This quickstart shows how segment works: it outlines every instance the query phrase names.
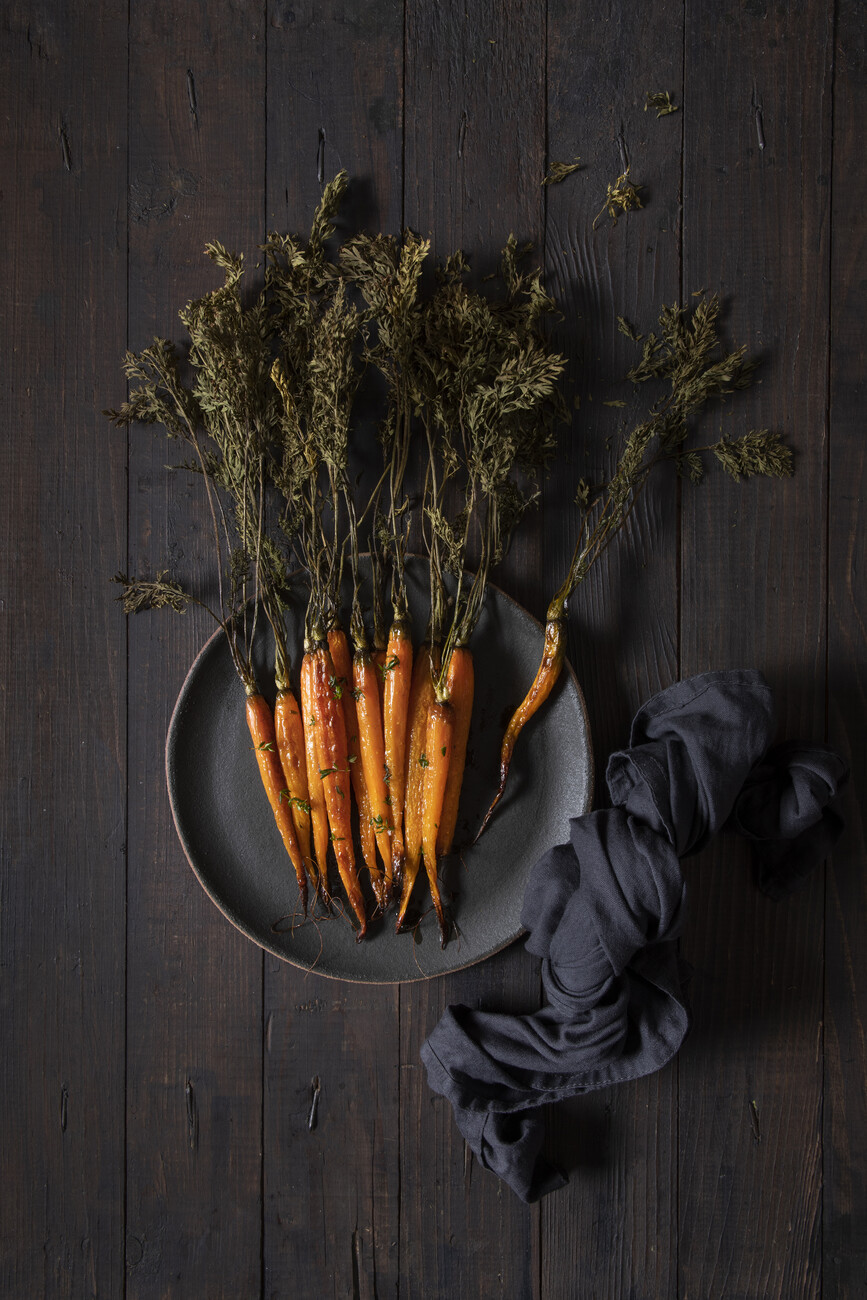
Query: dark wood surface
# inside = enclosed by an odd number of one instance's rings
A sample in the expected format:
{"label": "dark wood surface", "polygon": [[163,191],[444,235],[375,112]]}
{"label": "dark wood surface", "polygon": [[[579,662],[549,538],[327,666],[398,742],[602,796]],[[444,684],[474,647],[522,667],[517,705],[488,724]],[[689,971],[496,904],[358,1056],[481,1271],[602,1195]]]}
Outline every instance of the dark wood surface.
{"label": "dark wood surface", "polygon": [[[0,1293],[4,1297],[358,1297],[698,1300],[862,1296],[867,1288],[867,847],[860,798],[867,775],[867,579],[864,560],[865,180],[861,139],[867,104],[867,6],[859,0],[574,3],[569,0],[273,0],[259,4],[168,0],[9,0],[2,13],[2,521],[2,977]],[[251,254],[266,228],[303,229],[322,181],[344,166],[352,178],[348,225],[428,233],[440,254],[460,244],[483,271],[510,230],[535,243],[563,313],[556,336],[570,358],[562,459],[499,581],[540,617],[572,545],[574,485],[600,462],[642,402],[621,389],[631,345],[615,329],[618,314],[646,328],[661,305],[705,288],[724,297],[727,333],[762,355],[761,383],[708,420],[708,430],[771,426],[797,451],[791,481],[737,485],[716,475],[698,490],[661,475],[636,511],[630,546],[612,549],[571,605],[570,656],[586,692],[600,773],[641,699],[681,676],[715,667],[758,665],[777,691],[780,734],[831,741],[853,765],[846,835],[832,861],[790,900],[776,905],[755,892],[743,848],[727,840],[687,864],[691,912],[681,948],[693,968],[694,1029],[675,1062],[657,1076],[557,1107],[549,1116],[548,1149],[571,1173],[568,1187],[528,1209],[471,1158],[443,1102],[429,1094],[417,1050],[449,1002],[530,1010],[541,998],[538,965],[518,944],[479,967],[422,985],[370,988],[305,976],[249,944],[212,906],[189,871],[171,824],[161,759],[168,717],[189,664],[209,630],[197,615],[124,621],[107,580],[117,569],[172,566],[193,583],[207,571],[202,504],[150,431],[112,432],[99,411],[124,399],[120,355],[157,334],[177,335],[176,308],[214,282],[200,250],[211,237]],[[626,158],[646,204],[616,225],[592,222]],[[539,186],[549,162],[580,157],[584,168],[559,186]],[[661,119],[642,110],[647,91],[668,89],[681,111]]]}

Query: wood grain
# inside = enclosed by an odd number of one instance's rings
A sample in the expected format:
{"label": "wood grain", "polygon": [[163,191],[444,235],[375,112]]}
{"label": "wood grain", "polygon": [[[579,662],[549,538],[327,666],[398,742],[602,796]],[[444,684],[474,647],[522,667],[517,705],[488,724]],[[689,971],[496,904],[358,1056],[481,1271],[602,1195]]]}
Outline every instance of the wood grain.
{"label": "wood grain", "polygon": [[[188,666],[211,629],[199,616],[143,615],[130,624],[130,815],[128,979],[127,1296],[134,1297],[259,1295],[261,1275],[262,957],[214,908],[192,875],[177,841],[168,806],[162,755],[171,709]],[[131,10],[129,194],[130,346],[140,348],[156,334],[180,340],[179,307],[220,281],[202,251],[211,238],[253,255],[263,229],[265,49],[262,7],[210,8],[206,4],[138,3]],[[213,575],[212,542],[199,483],[164,467],[181,459],[159,430],[137,427],[130,431],[130,567],[170,567],[195,591],[207,591]]]}
{"label": "wood grain", "polygon": [[[399,998],[397,987],[363,986],[311,976],[268,958],[265,967],[266,1052],[264,1074],[264,1237],[265,1295],[291,1295],[302,1277],[308,1295],[373,1297],[396,1294],[399,1283]],[[401,222],[403,11],[395,3],[347,5],[330,3],[270,4],[268,38],[268,226],[294,231],[306,230],[325,181],[344,167],[352,178],[338,224],[344,234],[358,229],[399,231]]]}
{"label": "wood grain", "polygon": [[[1,258],[3,285],[2,487],[0,729],[5,791],[0,822],[0,894],[3,1135],[0,1294],[63,1297],[120,1294],[123,1283],[123,1180],[126,688],[125,629],[109,599],[108,578],[126,548],[125,446],[111,437],[99,409],[122,391],[112,356],[125,331],[125,9],[110,3],[5,6],[0,29],[3,177]],[[111,67],[99,82],[90,77],[89,49],[99,38]]]}
{"label": "wood grain", "polygon": [[[764,671],[776,693],[781,733],[820,740],[824,731],[825,659],[828,303],[831,22],[827,6],[810,3],[786,10],[756,5],[687,6],[685,112],[684,289],[719,291],[727,305],[727,335],[762,355],[761,384],[726,405],[705,429],[730,434],[765,425],[783,434],[796,451],[796,475],[783,483],[709,480],[702,493],[684,493],[682,563],[682,664],[684,672],[755,665]],[[710,1295],[817,1296],[821,1291],[822,883],[819,873],[792,899],[777,905],[755,891],[743,846],[724,841],[688,868],[692,904],[682,950],[693,966],[695,1028],[680,1057],[680,1290],[684,1298]]]}
{"label": "wood grain", "polygon": [[826,891],[823,1247],[825,1294],[849,1300],[867,1289],[867,1158],[863,1136],[867,1128],[867,964],[862,930],[867,911],[867,833],[861,797],[867,778],[867,694],[865,624],[867,605],[864,565],[867,470],[863,426],[867,346],[864,329],[864,205],[867,200],[867,180],[858,159],[857,141],[867,102],[867,5],[849,2],[839,5],[835,45],[831,279],[829,597],[828,667],[829,741],[851,764],[851,781],[845,809],[848,827],[829,868]]}
{"label": "wood grain", "polygon": [[[623,437],[644,415],[649,397],[623,381],[639,350],[617,330],[617,316],[624,316],[642,333],[652,328],[661,305],[679,298],[682,112],[659,119],[643,109],[648,90],[667,89],[676,104],[682,104],[682,5],[613,5],[604,12],[551,0],[548,16],[548,160],[581,158],[583,170],[548,188],[546,256],[551,288],[565,317],[556,334],[562,350],[573,360],[566,473],[553,474],[545,499],[546,549],[551,595],[575,541],[578,515],[573,499],[580,477],[597,482],[611,472]],[[548,1149],[570,1169],[570,1186],[542,1204],[542,1291],[545,1296],[675,1295],[677,1258],[676,1213],[677,1088],[674,1067],[657,1076],[551,1108]],[[630,718],[641,701],[677,677],[677,484],[667,473],[652,481],[637,507],[629,531],[618,538],[570,601],[570,656],[587,695],[597,763],[598,802],[607,803],[604,775],[607,754],[626,743]],[[597,220],[607,189],[628,164],[646,206],[613,222],[606,214]]]}

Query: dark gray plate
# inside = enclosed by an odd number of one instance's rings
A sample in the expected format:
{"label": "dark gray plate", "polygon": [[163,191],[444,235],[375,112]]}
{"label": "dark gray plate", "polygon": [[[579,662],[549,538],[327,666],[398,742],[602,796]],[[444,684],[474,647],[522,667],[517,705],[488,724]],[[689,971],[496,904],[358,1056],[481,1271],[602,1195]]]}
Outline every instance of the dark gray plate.
{"label": "dark gray plate", "polygon": [[[495,818],[478,845],[458,851],[443,863],[444,899],[453,893],[452,913],[459,933],[441,950],[423,870],[416,885],[418,923],[413,931],[395,936],[393,914],[370,922],[367,938],[358,945],[348,919],[339,915],[306,920],[295,915],[296,883],[258,775],[244,716],[244,697],[221,632],[216,633],[197,657],[180,692],[168,733],[166,756],[168,789],[177,832],[193,870],[211,898],[232,923],[257,944],[289,962],[327,976],[365,982],[412,981],[463,968],[495,953],[519,936],[523,891],[531,867],[547,848],[568,839],[568,819],[589,810],[592,790],[592,754],[585,705],[578,683],[568,665],[544,710],[529,724],[516,749],[508,791]],[[473,644],[476,692],[456,845],[468,845],[495,791],[501,736],[512,712],[533,679],[543,646],[540,624],[501,591],[490,586]],[[426,565],[416,558],[408,563],[409,601],[418,644],[428,616]],[[260,684],[274,683],[264,632],[256,644]],[[289,646],[301,647],[300,613],[288,617]]]}

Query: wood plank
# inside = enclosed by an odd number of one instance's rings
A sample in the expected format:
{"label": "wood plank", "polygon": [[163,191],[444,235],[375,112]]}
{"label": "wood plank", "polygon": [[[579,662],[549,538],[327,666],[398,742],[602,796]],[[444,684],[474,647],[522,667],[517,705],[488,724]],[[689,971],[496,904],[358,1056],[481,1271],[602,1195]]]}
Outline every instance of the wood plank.
{"label": "wood plank", "polygon": [[[269,956],[265,965],[264,1223],[263,1240],[265,1295],[291,1295],[303,1278],[305,1295],[369,1297],[397,1294],[399,1278],[399,1004],[397,987],[365,986],[302,973]],[[339,225],[344,229],[398,232],[401,226],[403,7],[398,2],[353,7],[330,2],[317,4],[270,4],[268,38],[268,228],[306,231],[321,190],[320,178],[329,179],[343,166],[351,181]],[[310,1119],[314,1093],[318,1087],[315,1119]]]}
{"label": "wood plank", "polygon": [[[405,216],[407,224],[431,238],[440,257],[462,246],[478,275],[489,271],[510,231],[541,246],[544,227],[541,182],[545,134],[544,105],[545,7],[539,0],[517,0],[506,8],[483,0],[458,3],[406,7]],[[493,1176],[478,1168],[460,1136],[446,1102],[431,1096],[417,1053],[448,1003],[462,1002],[494,1009],[530,1010],[539,1004],[538,965],[518,946],[466,972],[401,989],[401,1296],[433,1299],[457,1296],[527,1296],[538,1283],[538,1210],[525,1207]],[[540,515],[524,522],[497,582],[535,613],[543,612]]]}
{"label": "wood plank", "polygon": [[[192,612],[184,618],[146,615],[130,624],[130,822],[127,1249],[128,1297],[259,1295],[261,1278],[262,954],[219,915],[190,872],[176,838],[166,797],[162,755],[170,710],[188,667],[211,628]],[[205,242],[216,237],[254,257],[263,232],[265,148],[265,37],[263,7],[140,3],[132,6],[130,36],[130,343],[138,349],[156,334],[179,339],[178,307],[219,280],[202,254]],[[194,588],[213,581],[213,565],[200,485],[166,473],[164,465],[174,459],[160,431],[137,428],[130,431],[130,568],[141,571],[170,565]]]}
{"label": "wood plank", "polygon": [[[684,673],[752,664],[764,670],[776,693],[782,734],[820,739],[824,731],[825,653],[826,400],[828,320],[831,17],[827,4],[807,3],[794,10],[726,3],[715,9],[688,3],[686,32],[684,289],[705,287],[730,299],[728,334],[763,355],[761,384],[726,407],[714,424],[728,434],[764,425],[784,434],[797,452],[797,474],[786,483],[736,483],[718,477],[699,494],[684,494],[682,568],[682,661]],[[822,881],[818,873],[793,899],[778,905],[759,895],[751,882],[744,847],[726,841],[690,865],[691,911],[682,948],[696,970],[692,988],[696,1026],[680,1057],[680,1288],[682,1295],[816,1296],[821,1291],[821,1039],[823,962]]]}
{"label": "wood plank", "polygon": [[[643,333],[653,327],[661,305],[679,300],[682,111],[661,118],[643,109],[648,91],[667,90],[675,104],[682,104],[682,5],[621,3],[601,20],[597,7],[551,0],[548,16],[548,160],[582,159],[582,171],[547,189],[546,260],[554,293],[565,315],[557,337],[572,362],[572,426],[565,469],[552,476],[545,502],[546,572],[563,574],[576,537],[575,491],[580,477],[596,480],[611,470],[622,435],[644,416],[649,397],[622,382],[639,351],[617,329],[617,316],[624,316]],[[659,1298],[676,1294],[676,1184],[677,1080],[674,1066],[653,1077],[551,1108],[548,1146],[570,1169],[570,1186],[542,1203],[542,1292],[546,1297],[652,1295]],[[599,802],[607,802],[604,775],[608,753],[627,742],[630,718],[641,701],[677,678],[677,484],[666,472],[653,481],[637,508],[628,534],[620,536],[571,601],[570,655],[587,696],[595,751]],[[620,217],[615,226],[605,213],[593,229],[607,190],[628,162],[632,181],[641,185],[645,208]],[[625,408],[603,405],[625,400]]]}
{"label": "wood plank", "polygon": [[126,631],[110,600],[107,580],[126,548],[126,450],[122,439],[111,439],[99,409],[122,392],[114,357],[125,330],[126,243],[124,221],[126,109],[126,5],[97,0],[89,5],[6,4],[0,31],[4,235],[0,253],[3,281],[2,483],[0,729],[5,781],[0,834],[0,918],[3,973],[0,996],[4,1048],[0,1076],[3,1113],[0,1290],[4,1295],[58,1297],[123,1293],[123,1202],[126,682]]}
{"label": "wood plank", "polygon": [[867,781],[867,688],[864,626],[867,597],[863,562],[867,473],[863,433],[863,417],[867,360],[863,319],[864,205],[867,200],[867,178],[858,162],[858,143],[867,103],[867,5],[846,0],[838,6],[835,50],[831,289],[829,600],[828,690],[830,743],[846,756],[853,772],[845,809],[848,829],[827,873],[824,1140],[824,1238],[825,1294],[847,1300],[867,1289],[867,1032],[867,958],[863,937],[867,903],[867,830],[859,796]]}

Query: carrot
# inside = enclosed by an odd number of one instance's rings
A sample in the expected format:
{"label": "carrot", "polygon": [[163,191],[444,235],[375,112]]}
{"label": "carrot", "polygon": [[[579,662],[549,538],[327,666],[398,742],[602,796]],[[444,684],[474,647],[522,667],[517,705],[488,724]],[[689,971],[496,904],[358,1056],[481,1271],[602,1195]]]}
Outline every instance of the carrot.
{"label": "carrot", "polygon": [[285,780],[277,749],[274,716],[265,698],[259,692],[247,694],[246,707],[246,719],[256,755],[262,781],[286,850],[294,867],[303,908],[306,916],[308,893],[304,862],[300,852],[288,801],[284,801]]}
{"label": "carrot", "polygon": [[402,929],[421,860],[422,838],[422,800],[426,735],[428,710],[435,698],[431,667],[431,648],[424,642],[415,658],[407,717],[407,747],[404,823],[405,861],[396,928],[398,933]]}
{"label": "carrot", "polygon": [[431,893],[439,924],[442,947],[447,943],[447,929],[437,880],[437,841],[454,742],[455,710],[449,701],[436,699],[428,709],[425,749],[427,764],[424,771],[422,806],[422,851]]}
{"label": "carrot", "polygon": [[409,627],[406,622],[396,620],[392,625],[387,648],[384,669],[384,694],[383,717],[385,748],[385,761],[388,769],[393,831],[393,864],[395,888],[400,889],[404,857],[404,810],[406,779],[406,761],[408,710],[413,672],[413,652]]}
{"label": "carrot", "polygon": [[316,747],[317,720],[314,703],[313,681],[314,669],[313,654],[305,653],[301,666],[301,704],[303,712],[303,720],[308,790],[314,851],[318,867],[319,885],[326,903],[330,902],[328,883],[327,855],[329,839],[327,814],[322,781]]}
{"label": "carrot", "polygon": [[501,750],[499,787],[476,836],[476,842],[488,825],[502,797],[505,787],[515,744],[522,729],[549,696],[561,673],[565,657],[566,641],[566,623],[563,617],[550,618],[546,624],[542,659],[535,678],[525,698],[513,715],[505,734]]}
{"label": "carrot", "polygon": [[383,710],[384,706],[384,684],[386,659],[387,651],[383,647],[382,649],[374,649],[372,653],[372,660],[375,668],[380,702],[380,709]]}
{"label": "carrot", "polygon": [[371,818],[370,802],[360,753],[359,732],[356,703],[353,693],[352,663],[346,634],[339,626],[333,626],[328,633],[328,644],[338,679],[342,686],[341,700],[347,732],[347,755],[351,770],[351,784],[358,811],[360,836],[363,855],[378,904],[384,909],[387,904],[387,900],[382,873],[376,859],[376,837]]}
{"label": "carrot", "polygon": [[437,834],[436,849],[439,856],[451,852],[458,815],[472,711],[474,692],[474,669],[472,652],[467,648],[458,646],[453,650],[448,669],[446,688],[455,716],[453,751],[449,766],[441,817]]}
{"label": "carrot", "polygon": [[326,644],[319,644],[313,655],[313,712],[316,718],[315,736],[317,761],[319,765],[334,850],[339,873],[351,905],[360,923],[357,939],[363,938],[366,931],[365,907],[356,872],[352,835],[349,769],[345,722],[340,700],[335,690],[336,676],[333,661]]}
{"label": "carrot", "polygon": [[311,813],[308,795],[308,782],[303,724],[298,704],[291,690],[287,686],[278,689],[274,713],[274,720],[277,748],[285,779],[285,798],[290,808],[300,852],[314,887],[319,889],[319,873],[311,854]]}
{"label": "carrot", "polygon": [[359,729],[360,748],[365,780],[370,801],[370,816],[375,831],[377,847],[385,869],[385,888],[387,895],[392,891],[393,867],[391,844],[391,810],[386,768],[385,751],[377,673],[371,652],[362,648],[357,650],[353,658],[353,677]]}

